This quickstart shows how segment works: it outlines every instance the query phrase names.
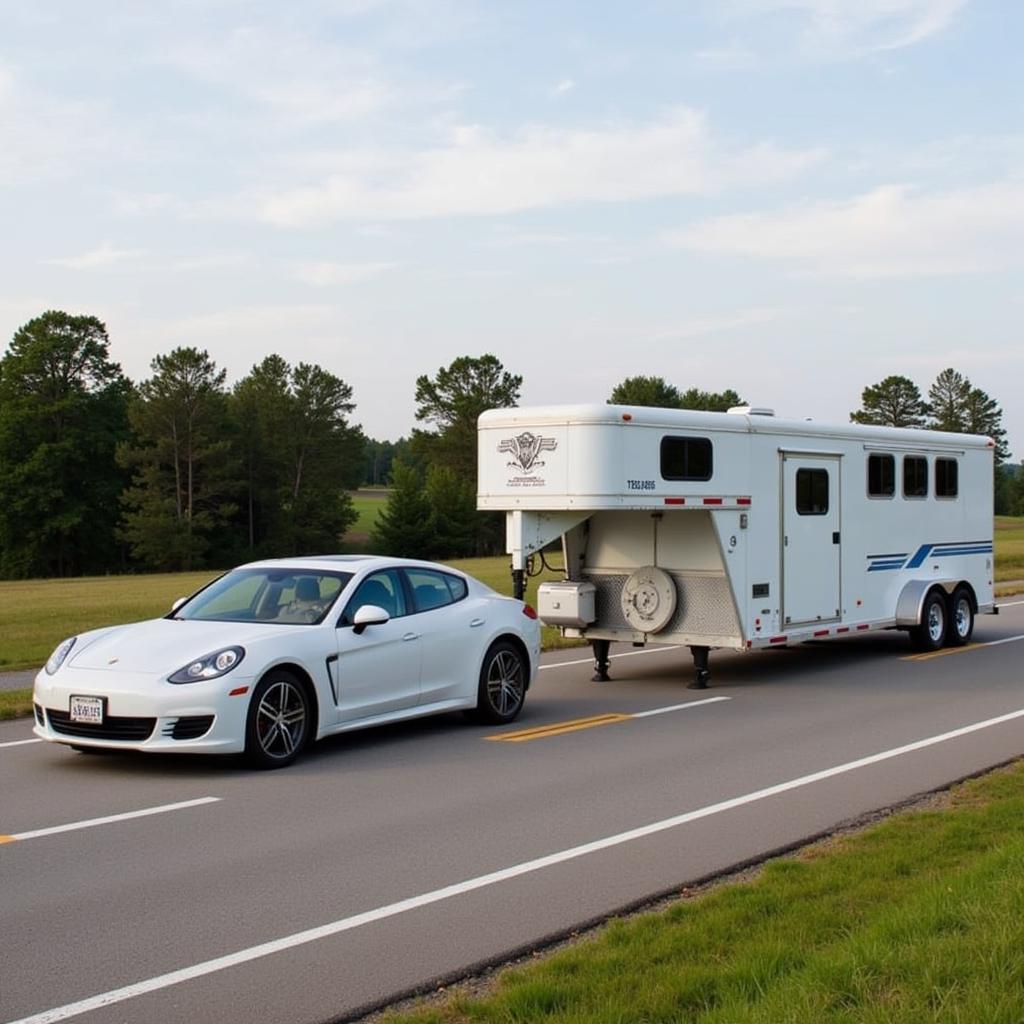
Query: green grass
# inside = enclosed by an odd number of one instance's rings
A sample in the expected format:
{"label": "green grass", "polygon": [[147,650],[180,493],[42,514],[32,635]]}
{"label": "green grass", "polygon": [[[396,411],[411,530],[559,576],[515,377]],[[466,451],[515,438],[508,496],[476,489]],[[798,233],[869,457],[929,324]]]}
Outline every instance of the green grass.
{"label": "green grass", "polygon": [[0,691],[0,721],[29,716],[32,712],[32,691],[30,687],[13,691]]}
{"label": "green grass", "polygon": [[1024,517],[996,516],[995,521],[995,580],[998,582],[1024,579]]}
{"label": "green grass", "polygon": [[373,531],[378,513],[386,505],[387,497],[385,490],[359,491],[351,493],[353,505],[358,514],[358,518],[348,532],[347,537],[354,537],[361,541],[369,536]]}
{"label": "green grass", "polygon": [[667,910],[613,922],[592,936],[525,966],[505,970],[482,996],[455,993],[411,1012],[386,1015],[387,1024],[462,1024],[466,1022],[573,1024],[681,1022],[716,1024],[1019,1024],[1024,1018],[1024,801],[1024,766],[1018,765],[956,788],[949,808],[900,814],[874,828],[817,846],[766,866],[753,881],[719,886],[701,896],[680,901]]}

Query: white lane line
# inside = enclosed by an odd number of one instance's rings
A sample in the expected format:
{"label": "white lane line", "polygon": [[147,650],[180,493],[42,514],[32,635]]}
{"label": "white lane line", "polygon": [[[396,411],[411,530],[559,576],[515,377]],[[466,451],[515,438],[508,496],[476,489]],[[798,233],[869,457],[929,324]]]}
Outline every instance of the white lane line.
{"label": "white lane line", "polygon": [[[667,645],[609,655],[611,660],[641,655],[662,653],[680,649],[681,645]],[[539,666],[539,671],[571,666],[593,664],[593,657],[569,661],[561,661]]]}
{"label": "white lane line", "polygon": [[8,1023],[13,1024],[52,1024],[75,1016],[329,937],[556,865],[674,828],[938,744],[1024,717],[1024,708],[816,772],[637,828],[606,837],[326,924],[199,963]]}
{"label": "white lane line", "polygon": [[23,841],[78,830],[195,807],[221,801],[219,797],[204,797],[191,800],[151,807],[133,811],[8,835],[0,837],[0,841],[8,842]]}
{"label": "white lane line", "polygon": [[41,739],[35,738],[17,741],[11,741],[0,743],[0,749],[9,747],[13,747],[43,742]]}
{"label": "white lane line", "polygon": [[649,717],[719,702],[728,701],[733,699],[727,696],[716,696],[708,698],[697,700],[675,705],[663,707],[637,713],[632,713],[629,717],[637,719]]}
{"label": "white lane line", "polygon": [[1017,600],[1019,601],[1004,602],[1000,602],[998,605],[999,608],[1010,607],[1024,605],[1024,600]]}
{"label": "white lane line", "polygon": [[987,641],[977,645],[985,647],[990,646],[994,646],[1024,640],[1024,635],[1018,635],[990,641]]}

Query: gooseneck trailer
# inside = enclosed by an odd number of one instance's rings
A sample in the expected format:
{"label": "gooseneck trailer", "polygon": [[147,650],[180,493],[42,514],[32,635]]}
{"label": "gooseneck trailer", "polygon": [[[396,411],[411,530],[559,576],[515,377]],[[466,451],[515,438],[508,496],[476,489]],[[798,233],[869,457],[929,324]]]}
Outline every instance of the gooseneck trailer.
{"label": "gooseneck trailer", "polygon": [[490,410],[478,422],[479,509],[504,511],[515,587],[520,597],[531,559],[560,540],[565,579],[539,588],[538,611],[543,621],[593,645],[597,679],[607,678],[609,643],[687,645],[694,657],[696,687],[707,685],[710,649],[748,650],[883,629],[907,629],[915,646],[926,651],[969,642],[976,614],[997,612],[993,599],[993,441],[986,437],[921,430],[784,420],[765,409],[743,407],[720,413],[606,405],[570,405]]}

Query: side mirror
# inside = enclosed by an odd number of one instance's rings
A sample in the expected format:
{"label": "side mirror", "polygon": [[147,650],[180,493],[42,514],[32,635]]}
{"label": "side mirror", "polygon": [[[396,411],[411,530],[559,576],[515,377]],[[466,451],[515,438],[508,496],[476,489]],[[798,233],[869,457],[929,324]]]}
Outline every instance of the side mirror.
{"label": "side mirror", "polygon": [[172,614],[178,610],[188,599],[185,597],[180,597],[174,601],[171,607],[171,612]]}
{"label": "side mirror", "polygon": [[389,621],[390,617],[387,611],[378,606],[370,605],[364,605],[356,611],[353,622],[353,632],[358,635],[363,633],[367,626],[384,624]]}

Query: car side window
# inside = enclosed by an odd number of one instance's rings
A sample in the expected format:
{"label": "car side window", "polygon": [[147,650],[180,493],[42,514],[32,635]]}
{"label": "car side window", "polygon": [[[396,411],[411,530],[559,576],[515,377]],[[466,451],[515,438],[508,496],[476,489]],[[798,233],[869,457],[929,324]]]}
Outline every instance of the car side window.
{"label": "car side window", "polygon": [[351,625],[358,610],[363,606],[372,605],[383,608],[391,618],[397,618],[408,614],[404,590],[398,570],[391,569],[375,572],[364,579],[348,602],[338,625]]}
{"label": "car side window", "polygon": [[457,599],[449,583],[460,581],[441,572],[418,568],[410,568],[405,571],[413,593],[416,612],[422,612],[448,605]]}

